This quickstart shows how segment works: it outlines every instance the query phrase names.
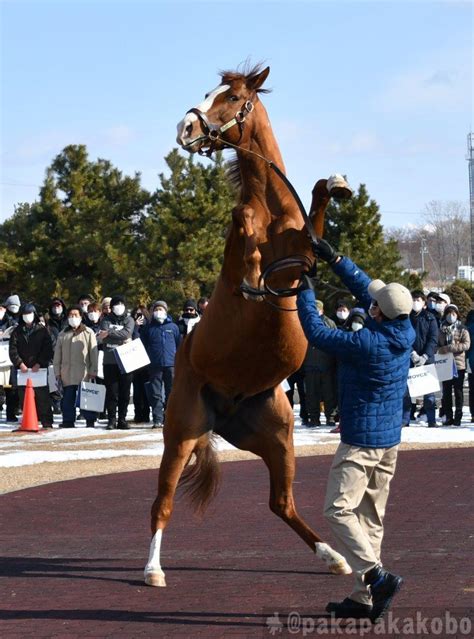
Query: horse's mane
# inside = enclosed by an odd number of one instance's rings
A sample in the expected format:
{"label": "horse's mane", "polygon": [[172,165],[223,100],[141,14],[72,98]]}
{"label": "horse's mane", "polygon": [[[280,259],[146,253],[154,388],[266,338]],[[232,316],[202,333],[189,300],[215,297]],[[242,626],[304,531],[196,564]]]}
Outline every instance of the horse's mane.
{"label": "horse's mane", "polygon": [[[234,71],[227,70],[219,73],[223,84],[227,84],[237,80],[246,81],[258,75],[262,71],[263,63],[259,63],[252,65],[247,61],[241,65],[240,70]],[[270,93],[270,89],[259,88],[256,93]]]}

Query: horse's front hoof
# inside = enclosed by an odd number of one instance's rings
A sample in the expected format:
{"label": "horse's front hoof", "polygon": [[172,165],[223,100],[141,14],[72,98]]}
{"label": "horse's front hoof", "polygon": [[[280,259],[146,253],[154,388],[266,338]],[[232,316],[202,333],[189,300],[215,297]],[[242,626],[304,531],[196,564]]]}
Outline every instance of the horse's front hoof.
{"label": "horse's front hoof", "polygon": [[315,547],[316,555],[323,561],[324,561],[329,571],[333,574],[342,574],[346,575],[352,573],[352,569],[342,555],[333,549],[327,544],[323,542],[316,542]]}
{"label": "horse's front hoof", "polygon": [[352,570],[351,568],[344,558],[341,560],[337,561],[328,565],[328,569],[332,574],[345,575],[352,574]]}
{"label": "horse's front hoof", "polygon": [[336,200],[343,200],[352,198],[353,193],[352,189],[342,175],[338,174],[335,174],[328,179],[327,184],[327,189],[329,193],[330,197]]}
{"label": "horse's front hoof", "polygon": [[145,584],[149,586],[156,587],[166,587],[165,575],[163,571],[149,571],[145,570]]}

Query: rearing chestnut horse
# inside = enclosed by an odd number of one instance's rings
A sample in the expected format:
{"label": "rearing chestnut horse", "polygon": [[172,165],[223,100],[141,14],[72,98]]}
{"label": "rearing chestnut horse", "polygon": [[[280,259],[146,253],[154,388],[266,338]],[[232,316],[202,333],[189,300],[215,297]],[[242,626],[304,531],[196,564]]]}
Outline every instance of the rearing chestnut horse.
{"label": "rearing chestnut horse", "polygon": [[[164,430],[164,451],[159,471],[158,494],[151,511],[152,544],[144,578],[148,585],[165,586],[165,577],[160,564],[160,549],[163,532],[172,514],[175,492],[184,469],[194,453],[195,463],[186,469],[191,495],[197,508],[203,508],[215,494],[219,478],[219,465],[211,440],[215,432],[236,447],[260,456],[268,468],[270,476],[270,508],[290,526],[327,565],[330,572],[346,574],[351,571],[344,558],[323,541],[296,512],[292,490],[295,468],[293,440],[293,412],[281,385],[282,381],[301,366],[307,349],[307,342],[296,313],[284,311],[295,307],[294,299],[273,297],[268,305],[259,291],[259,279],[263,269],[278,258],[295,255],[306,256],[309,263],[313,260],[308,235],[300,211],[288,189],[266,160],[271,161],[284,172],[283,161],[265,109],[258,96],[270,70],[257,67],[247,73],[223,72],[220,86],[206,95],[204,102],[188,112],[178,126],[178,143],[189,152],[218,150],[230,145],[236,148],[241,185],[239,203],[232,212],[232,222],[226,241],[222,270],[202,319],[184,341],[177,354],[173,387],[167,407]],[[335,189],[348,187],[339,176],[336,181],[319,180],[314,187],[310,218],[315,234],[322,236],[325,209]],[[288,288],[297,286],[301,269],[294,266],[272,274],[272,287]]]}

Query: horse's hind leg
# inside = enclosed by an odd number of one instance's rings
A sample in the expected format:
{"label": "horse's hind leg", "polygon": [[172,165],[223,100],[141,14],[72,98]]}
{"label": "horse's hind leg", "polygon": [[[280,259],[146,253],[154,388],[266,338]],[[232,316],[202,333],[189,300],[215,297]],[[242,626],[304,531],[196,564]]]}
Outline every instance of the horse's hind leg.
{"label": "horse's hind leg", "polygon": [[348,574],[352,572],[344,557],[335,551],[316,534],[297,513],[295,506],[293,494],[293,484],[295,472],[295,464],[293,440],[293,414],[283,390],[280,386],[275,389],[274,396],[266,400],[266,405],[258,415],[258,424],[254,425],[255,433],[252,437],[254,450],[263,460],[269,469],[270,477],[270,509],[290,526],[326,564],[331,572],[338,574]]}

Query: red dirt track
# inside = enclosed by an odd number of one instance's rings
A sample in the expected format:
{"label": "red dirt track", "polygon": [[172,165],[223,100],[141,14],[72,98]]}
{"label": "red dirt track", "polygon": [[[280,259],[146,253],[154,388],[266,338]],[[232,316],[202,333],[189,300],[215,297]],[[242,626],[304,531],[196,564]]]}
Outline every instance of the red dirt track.
{"label": "red dirt track", "polygon": [[[327,601],[341,599],[350,593],[352,577],[331,576],[303,542],[268,510],[268,475],[261,461],[225,462],[221,491],[202,522],[190,513],[186,501],[179,501],[163,539],[162,560],[169,587],[161,589],[143,586],[142,576],[149,549],[149,511],[155,492],[157,471],[145,471],[87,478],[42,486],[7,494],[0,498],[0,635],[1,639],[161,637],[272,637],[266,621],[276,613],[283,622],[290,611],[330,624],[324,611]],[[472,510],[472,448],[401,452],[387,513],[383,560],[387,568],[405,577],[405,583],[391,610],[403,618],[418,611],[431,618],[451,611],[453,616],[472,618],[474,589],[472,581],[474,525]],[[309,523],[331,541],[321,511],[331,456],[298,458],[295,491],[298,509]],[[290,635],[285,627],[277,628],[273,637],[304,636],[303,630]],[[474,636],[474,627],[470,635],[444,633],[436,636]],[[305,636],[318,636],[315,630]]]}

